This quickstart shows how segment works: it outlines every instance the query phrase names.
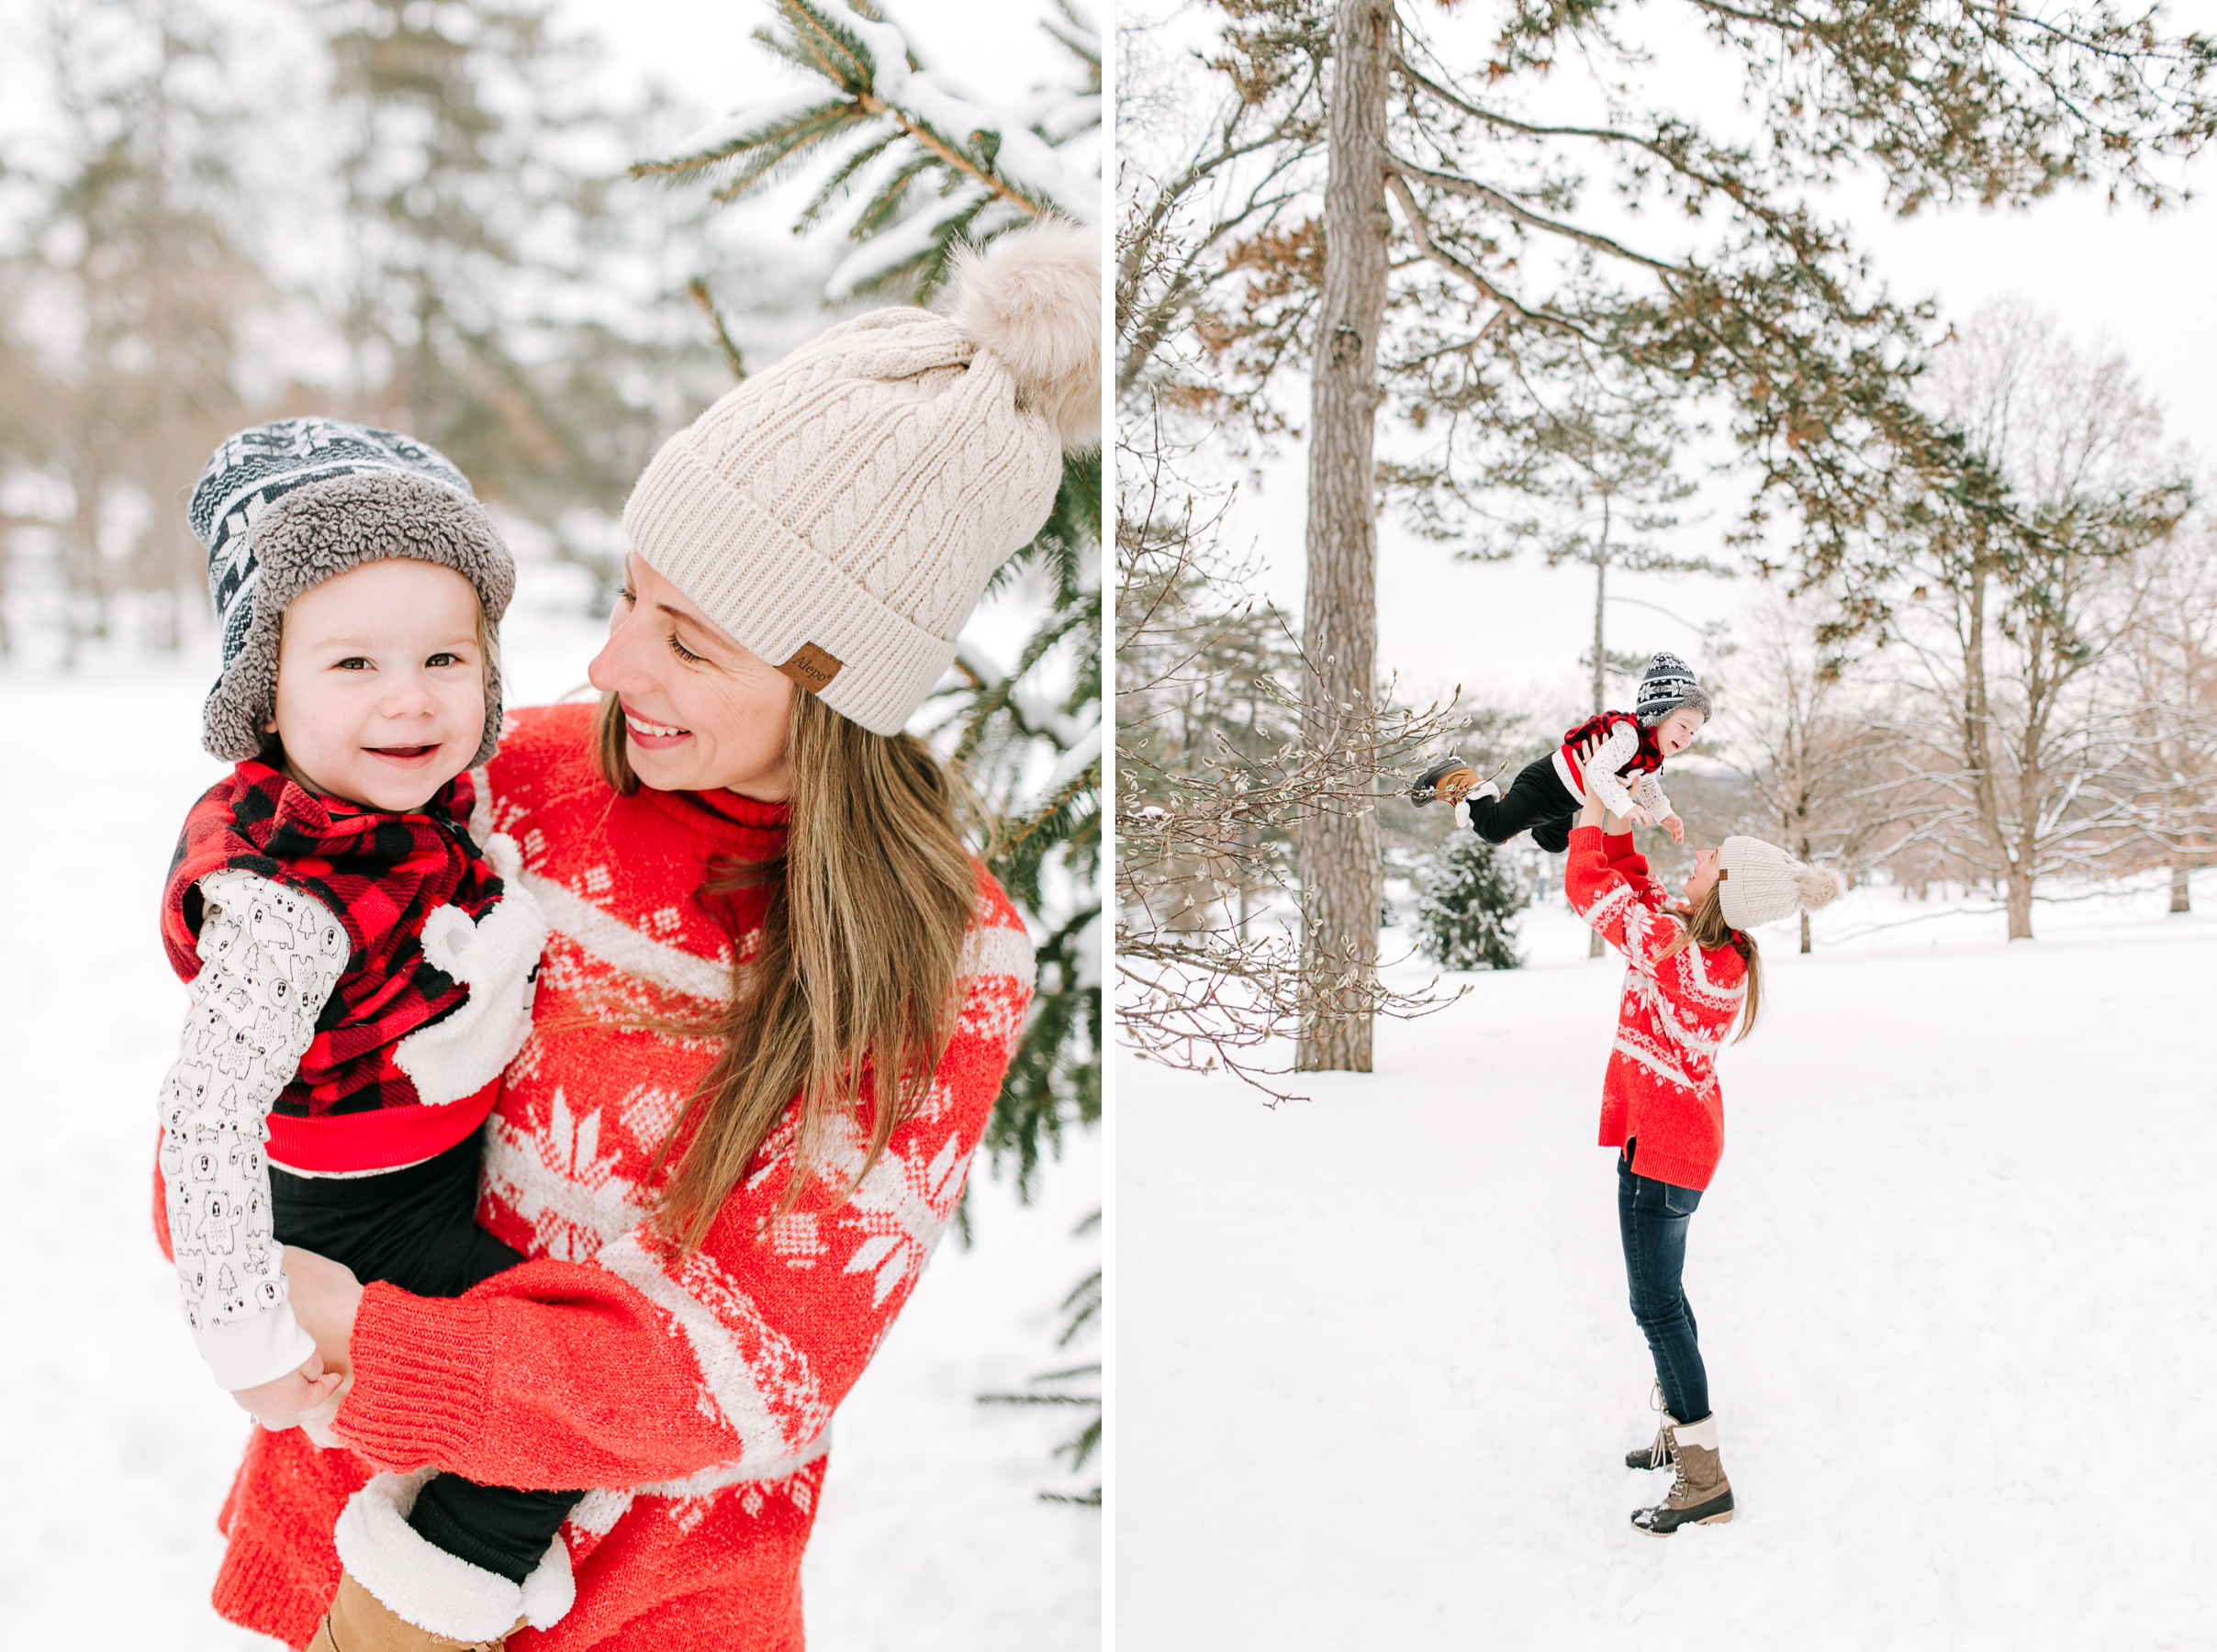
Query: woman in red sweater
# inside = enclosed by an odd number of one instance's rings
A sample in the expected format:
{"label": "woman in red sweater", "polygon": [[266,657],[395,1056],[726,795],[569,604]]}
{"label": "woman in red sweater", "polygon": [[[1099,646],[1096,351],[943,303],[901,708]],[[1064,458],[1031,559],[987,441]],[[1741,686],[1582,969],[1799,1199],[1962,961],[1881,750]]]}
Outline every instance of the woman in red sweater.
{"label": "woman in red sweater", "polygon": [[[626,507],[627,583],[590,674],[602,703],[518,712],[476,780],[472,835],[508,834],[548,926],[530,1034],[485,1133],[479,1222],[528,1260],[456,1299],[423,1298],[288,1250],[293,1310],[345,1384],[309,1429],[255,1434],[221,1517],[230,1544],[214,1595],[223,1615],[290,1644],[345,1652],[801,1647],[800,1564],[823,1481],[830,1417],[882,1340],[951,1214],[1024,1021],[1033,963],[1023,924],[957,835],[950,778],[904,725],[952,662],[956,635],[998,563],[1038,530],[1057,492],[1065,448],[1090,441],[1099,403],[1100,255],[1092,232],[1050,226],[1005,236],[967,271],[952,316],[886,309],[845,322],[729,394],[657,453]],[[484,1610],[513,1587],[423,1543],[407,1521],[420,1486],[438,1472],[500,1487],[585,1490],[552,1549],[571,1586],[488,1631]]]}
{"label": "woman in red sweater", "polygon": [[1728,1522],[1735,1505],[1724,1471],[1694,1316],[1682,1285],[1686,1231],[1722,1153],[1723,1113],[1714,1059],[1736,1021],[1742,1039],[1754,1024],[1760,991],[1760,956],[1749,928],[1827,904],[1842,889],[1835,873],[1799,863],[1762,840],[1734,836],[1716,850],[1698,851],[1676,904],[1650,875],[1626,824],[1590,796],[1569,839],[1566,894],[1584,920],[1629,961],[1616,1039],[1605,1082],[1599,1144],[1618,1147],[1618,1214],[1633,1313],[1650,1345],[1665,1414],[1653,1445],[1627,1455],[1628,1467],[1677,1469],[1664,1502],[1633,1512],[1632,1523],[1644,1532],[1665,1536],[1682,1524]]}

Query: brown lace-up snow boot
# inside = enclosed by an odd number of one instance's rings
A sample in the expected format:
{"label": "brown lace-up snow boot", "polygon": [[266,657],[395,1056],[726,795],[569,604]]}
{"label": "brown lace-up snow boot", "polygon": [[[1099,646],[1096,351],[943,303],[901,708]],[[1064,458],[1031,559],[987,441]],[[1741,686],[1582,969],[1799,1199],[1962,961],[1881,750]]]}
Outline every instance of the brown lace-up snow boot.
{"label": "brown lace-up snow boot", "polygon": [[1406,795],[1418,808],[1437,799],[1451,805],[1459,802],[1480,784],[1480,776],[1459,754],[1450,753],[1434,763],[1419,775],[1407,789]]}
{"label": "brown lace-up snow boot", "polygon": [[1651,1535],[1666,1535],[1686,1524],[1722,1524],[1731,1519],[1735,1504],[1730,1484],[1722,1469],[1714,1412],[1697,1422],[1670,1425],[1676,1472],[1670,1495],[1663,1504],[1635,1512],[1630,1517],[1634,1526]]}
{"label": "brown lace-up snow boot", "polygon": [[[507,1637],[479,1641],[461,1641],[439,1635],[403,1620],[356,1580],[351,1572],[344,1572],[330,1608],[308,1646],[308,1652],[502,1652]],[[524,1626],[521,1617],[509,1634]]]}
{"label": "brown lace-up snow boot", "polygon": [[1674,1454],[1673,1432],[1678,1425],[1677,1420],[1665,1409],[1659,1382],[1652,1390],[1651,1408],[1661,1415],[1653,1443],[1627,1452],[1624,1458],[1627,1468],[1644,1470],[1661,1469],[1671,1465]]}

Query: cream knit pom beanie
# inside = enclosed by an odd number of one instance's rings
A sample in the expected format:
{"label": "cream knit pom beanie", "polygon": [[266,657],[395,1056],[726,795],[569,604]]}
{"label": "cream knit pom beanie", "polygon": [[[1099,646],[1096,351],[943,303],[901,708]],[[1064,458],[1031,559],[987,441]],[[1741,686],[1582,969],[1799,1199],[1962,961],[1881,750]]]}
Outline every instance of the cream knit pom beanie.
{"label": "cream knit pom beanie", "polygon": [[1737,930],[1783,920],[1802,910],[1819,910],[1845,893],[1845,884],[1837,872],[1794,860],[1784,849],[1752,837],[1734,836],[1724,839],[1717,859],[1724,876],[1719,887],[1722,916]]}
{"label": "cream knit pom beanie", "polygon": [[1102,266],[1095,232],[1052,221],[1005,235],[959,267],[948,316],[906,307],[873,311],[839,325],[730,392],[662,447],[635,486],[623,513],[630,546],[739,642],[849,719],[879,734],[898,733],[954,661],[957,636],[994,570],[1044,524],[1060,483],[1063,451],[1092,445],[1100,428]]}

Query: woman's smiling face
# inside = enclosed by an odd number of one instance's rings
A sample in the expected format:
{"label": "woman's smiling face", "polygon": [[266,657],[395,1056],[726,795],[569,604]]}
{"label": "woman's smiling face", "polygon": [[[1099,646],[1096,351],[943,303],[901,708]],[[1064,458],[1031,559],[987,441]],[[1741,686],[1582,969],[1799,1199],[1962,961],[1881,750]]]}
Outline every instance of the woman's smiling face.
{"label": "woman's smiling face", "polygon": [[1683,885],[1684,897],[1688,905],[1698,906],[1719,879],[1719,851],[1714,848],[1696,851],[1694,867]]}
{"label": "woman's smiling face", "polygon": [[790,792],[787,752],[793,683],[710,620],[687,597],[634,553],[626,557],[627,584],[610,617],[609,640],[588,669],[594,687],[617,695],[627,727],[626,756],[643,784],[661,791],[726,789],[761,801],[783,801]]}

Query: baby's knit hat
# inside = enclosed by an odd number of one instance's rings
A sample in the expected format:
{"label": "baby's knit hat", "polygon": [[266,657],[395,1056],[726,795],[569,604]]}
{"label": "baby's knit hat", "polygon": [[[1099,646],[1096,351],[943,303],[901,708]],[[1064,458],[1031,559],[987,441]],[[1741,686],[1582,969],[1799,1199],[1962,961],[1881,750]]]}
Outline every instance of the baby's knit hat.
{"label": "baby's knit hat", "polygon": [[1722,916],[1737,930],[1783,920],[1802,910],[1818,910],[1845,893],[1845,883],[1835,870],[1798,862],[1781,848],[1748,835],[1726,837],[1718,853],[1718,865],[1724,875],[1719,885]]}
{"label": "baby's knit hat", "polygon": [[962,263],[949,315],[909,307],[880,308],[838,325],[728,393],[661,448],[631,494],[623,521],[632,548],[741,644],[855,722],[879,734],[898,733],[954,661],[957,636],[997,566],[1043,526],[1059,487],[1064,452],[1093,444],[1100,422],[1102,268],[1096,232],[1052,221],[1004,235]]}
{"label": "baby's knit hat", "polygon": [[[189,525],[208,553],[208,583],[221,632],[222,672],[203,706],[203,746],[220,760],[238,762],[259,755],[267,743],[262,727],[274,711],[282,613],[295,597],[321,582],[365,563],[398,557],[443,565],[467,577],[477,591],[488,629],[498,624],[514,591],[514,565],[493,524],[459,470],[430,445],[388,430],[315,417],[274,420],[227,438],[206,465],[188,505]],[[488,759],[497,744],[502,714],[498,657],[487,660],[486,731],[473,763]]]}
{"label": "baby's knit hat", "polygon": [[1711,701],[1682,658],[1667,652],[1657,652],[1648,662],[1638,692],[1634,710],[1644,726],[1652,727],[1682,704],[1700,712],[1706,720],[1712,716]]}

